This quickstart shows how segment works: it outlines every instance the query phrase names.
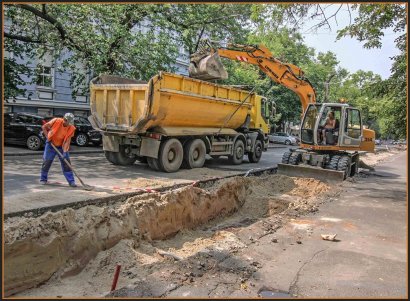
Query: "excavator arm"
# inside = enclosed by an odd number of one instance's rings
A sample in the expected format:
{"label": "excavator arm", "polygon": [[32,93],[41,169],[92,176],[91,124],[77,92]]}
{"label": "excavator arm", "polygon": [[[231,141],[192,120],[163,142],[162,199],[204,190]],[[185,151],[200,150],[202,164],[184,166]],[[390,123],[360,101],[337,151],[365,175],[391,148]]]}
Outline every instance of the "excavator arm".
{"label": "excavator arm", "polygon": [[293,91],[299,96],[304,113],[309,103],[316,103],[316,94],[314,88],[304,76],[304,72],[298,67],[292,64],[284,63],[274,57],[268,49],[262,45],[258,46],[249,45],[229,44],[225,47],[220,46],[208,40],[202,40],[197,52],[191,55],[191,63],[189,69],[190,77],[206,80],[219,79],[227,79],[227,74],[220,60],[220,56],[230,59],[252,64],[257,66],[275,82]]}

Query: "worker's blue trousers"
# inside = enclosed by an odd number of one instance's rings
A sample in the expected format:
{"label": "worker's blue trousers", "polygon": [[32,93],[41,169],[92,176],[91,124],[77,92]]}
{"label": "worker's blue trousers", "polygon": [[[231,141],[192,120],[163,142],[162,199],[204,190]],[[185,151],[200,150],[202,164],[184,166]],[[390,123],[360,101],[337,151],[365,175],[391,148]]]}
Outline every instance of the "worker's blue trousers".
{"label": "worker's blue trousers", "polygon": [[[64,161],[57,153],[51,145],[49,141],[47,141],[45,147],[43,157],[43,162],[41,170],[41,181],[47,181],[48,179],[48,173],[54,159],[56,155],[59,157],[63,173],[68,183],[73,183],[75,182],[73,173],[70,168]],[[64,152],[64,158],[71,164],[68,152]],[[61,146],[56,148],[62,153],[63,155],[63,151]]]}

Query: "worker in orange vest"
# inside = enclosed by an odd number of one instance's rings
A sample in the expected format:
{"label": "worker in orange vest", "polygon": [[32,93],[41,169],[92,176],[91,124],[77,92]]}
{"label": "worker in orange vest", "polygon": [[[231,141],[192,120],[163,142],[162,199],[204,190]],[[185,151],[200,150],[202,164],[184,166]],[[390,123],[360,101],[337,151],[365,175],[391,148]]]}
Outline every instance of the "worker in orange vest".
{"label": "worker in orange vest", "polygon": [[[48,172],[57,153],[51,145],[51,143],[61,152],[66,160],[70,163],[69,154],[69,150],[71,139],[74,135],[75,130],[74,121],[74,115],[71,113],[66,113],[63,118],[54,118],[42,126],[43,132],[46,139],[46,143],[43,156],[43,162],[41,170],[40,184],[47,184],[48,178]],[[73,173],[69,166],[65,163],[63,159],[59,156],[60,161],[63,173],[67,181],[71,187],[76,187],[76,185]]]}

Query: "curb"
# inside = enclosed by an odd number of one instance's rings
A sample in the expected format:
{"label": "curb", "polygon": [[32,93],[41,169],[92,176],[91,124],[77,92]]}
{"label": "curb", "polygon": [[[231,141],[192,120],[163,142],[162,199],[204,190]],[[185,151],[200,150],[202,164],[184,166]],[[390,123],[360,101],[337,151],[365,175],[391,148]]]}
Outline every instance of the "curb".
{"label": "curb", "polygon": [[[7,157],[22,156],[43,155],[43,151],[39,152],[31,153],[33,152],[27,153],[29,152],[19,153],[4,153],[4,156]],[[98,153],[102,153],[105,151],[101,150],[92,150],[88,151],[79,151],[69,152],[70,155],[77,154],[85,154]]]}

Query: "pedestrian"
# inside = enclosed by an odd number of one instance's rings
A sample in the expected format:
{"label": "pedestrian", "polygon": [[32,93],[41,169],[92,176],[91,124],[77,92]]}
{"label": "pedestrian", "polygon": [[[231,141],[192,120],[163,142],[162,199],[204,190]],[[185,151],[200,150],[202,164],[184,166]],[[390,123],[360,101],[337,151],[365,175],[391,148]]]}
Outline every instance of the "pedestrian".
{"label": "pedestrian", "polygon": [[[70,145],[71,139],[73,137],[76,127],[73,125],[74,121],[74,115],[71,113],[66,113],[63,118],[54,118],[42,126],[43,132],[46,139],[46,143],[43,156],[43,162],[41,170],[40,184],[47,184],[48,178],[48,172],[57,153],[51,144],[53,144],[63,155],[66,160],[70,163],[69,153],[68,153]],[[60,156],[58,154],[64,176],[71,187],[76,187],[76,185],[73,172]]]}

